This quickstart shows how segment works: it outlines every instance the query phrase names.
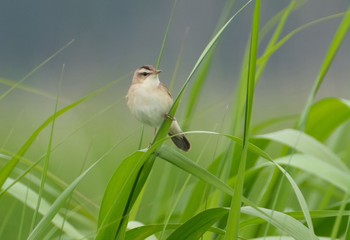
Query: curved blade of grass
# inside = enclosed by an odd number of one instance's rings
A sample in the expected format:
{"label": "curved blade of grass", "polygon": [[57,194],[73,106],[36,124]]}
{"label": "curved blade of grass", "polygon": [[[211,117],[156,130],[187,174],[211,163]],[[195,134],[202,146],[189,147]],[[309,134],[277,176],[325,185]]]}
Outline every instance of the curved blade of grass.
{"label": "curved blade of grass", "polygon": [[31,76],[38,70],[51,60],[61,52],[72,44],[75,40],[73,39],[66,44],[60,49],[53,54],[48,58],[46,59],[20,80],[17,82],[9,89],[1,95],[0,96],[0,101],[3,99],[15,89],[23,82]]}
{"label": "curved blade of grass", "polygon": [[284,213],[273,210],[262,208],[251,207],[247,206],[241,208],[242,213],[264,219],[264,220],[277,228],[282,231],[288,234],[297,240],[313,239],[318,240],[317,236],[313,234],[310,235],[310,230],[300,222],[295,219]]}
{"label": "curved blade of grass", "polygon": [[295,154],[292,156],[288,156],[276,159],[276,163],[283,165],[287,165],[293,167],[301,169],[306,172],[310,173],[336,186],[344,191],[344,192],[349,193],[350,191],[350,175],[348,172],[340,170],[340,169],[335,167],[330,163],[323,161],[319,158],[310,155],[302,154]]}
{"label": "curved blade of grass", "polygon": [[53,120],[58,118],[67,112],[73,109],[79,105],[102,93],[118,82],[120,81],[118,79],[104,86],[88,95],[73,103],[61,109],[51,116],[35,130],[25,143],[22,146],[15,156],[11,158],[11,160],[6,163],[0,170],[0,188],[2,187],[5,181],[9,176],[14,169],[21,158],[27,151],[31,146],[35,140],[44,129],[51,124]]}
{"label": "curved blade of grass", "polygon": [[317,140],[306,134],[297,130],[290,129],[283,130],[263,135],[255,136],[255,138],[259,138],[266,139],[274,141],[279,142],[306,154],[312,155],[340,169],[350,173],[349,168],[342,162],[340,158],[324,145],[317,141]]}
{"label": "curved blade of grass", "polygon": [[311,107],[309,117],[306,126],[305,132],[310,135],[311,135],[320,141],[324,141],[341,125],[350,119],[350,101],[345,99],[333,98],[328,98],[320,101],[316,103]]}
{"label": "curved blade of grass", "polygon": [[231,207],[229,213],[227,222],[225,239],[237,239],[239,235],[240,207],[241,208],[246,164],[248,149],[248,144],[250,132],[251,115],[252,113],[255,86],[255,82],[256,62],[258,51],[258,46],[260,18],[260,0],[255,1],[255,7],[253,19],[252,29],[252,33],[250,49],[250,55],[248,65],[248,74],[246,87],[247,87],[246,97],[245,104],[245,112],[243,134],[243,139],[242,154],[239,165],[239,168],[235,185],[235,193],[232,198],[231,203]]}
{"label": "curved blade of grass", "polygon": [[298,123],[298,129],[305,130],[306,121],[308,117],[310,109],[313,103],[315,97],[321,85],[322,84],[327,73],[346,36],[350,28],[350,10],[345,15],[336,33],[327,53],[318,75],[315,81],[311,91],[308,98],[305,106]]}
{"label": "curved blade of grass", "polygon": [[201,236],[215,223],[228,214],[228,210],[223,208],[216,208],[212,209],[209,209],[201,212],[183,224],[172,233],[167,239],[168,240],[176,240],[180,239],[187,240],[200,239]]}
{"label": "curved blade of grass", "polygon": [[[315,211],[310,211],[310,216],[314,219],[320,219],[325,218],[336,217],[340,214],[338,210],[317,210]],[[240,223],[241,228],[248,228],[252,226],[265,223],[264,219],[259,218],[255,217],[257,218],[252,218],[242,222]],[[301,212],[288,212],[284,213],[286,214],[297,220],[303,220],[304,216],[305,215]],[[346,210],[342,212],[342,216],[350,216],[350,210]]]}

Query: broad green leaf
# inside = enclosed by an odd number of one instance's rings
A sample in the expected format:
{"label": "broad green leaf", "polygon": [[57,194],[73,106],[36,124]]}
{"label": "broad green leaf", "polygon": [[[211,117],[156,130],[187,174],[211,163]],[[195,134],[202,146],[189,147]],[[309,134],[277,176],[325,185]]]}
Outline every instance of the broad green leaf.
{"label": "broad green leaf", "polygon": [[125,159],[123,161],[117,169],[110,180],[106,189],[104,195],[101,205],[99,216],[98,225],[98,229],[96,239],[114,239],[116,235],[121,222],[124,216],[124,211],[128,204],[131,192],[134,187],[137,177],[146,159],[144,156],[147,154],[145,152],[137,151]]}
{"label": "broad green leaf", "polygon": [[310,135],[322,142],[326,140],[340,125],[344,123],[350,119],[350,101],[345,99],[333,98],[326,98],[316,103],[311,107],[309,117],[306,126],[305,132]]}

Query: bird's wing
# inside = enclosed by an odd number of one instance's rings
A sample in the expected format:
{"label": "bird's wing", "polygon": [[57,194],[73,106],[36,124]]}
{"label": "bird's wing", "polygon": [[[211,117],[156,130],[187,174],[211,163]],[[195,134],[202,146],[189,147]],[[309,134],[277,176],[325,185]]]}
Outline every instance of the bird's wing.
{"label": "bird's wing", "polygon": [[160,83],[159,86],[159,87],[161,90],[165,90],[168,94],[171,99],[172,99],[172,96],[170,92],[166,86],[164,84]]}

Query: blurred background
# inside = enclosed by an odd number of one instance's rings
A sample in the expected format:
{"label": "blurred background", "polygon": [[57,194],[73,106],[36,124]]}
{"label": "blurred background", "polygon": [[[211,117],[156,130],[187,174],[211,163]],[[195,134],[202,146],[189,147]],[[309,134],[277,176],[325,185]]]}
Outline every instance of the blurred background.
{"label": "blurred background", "polygon": [[[89,166],[115,145],[119,144],[78,188],[94,201],[99,202],[107,182],[114,170],[123,158],[137,149],[143,126],[133,118],[126,107],[125,96],[131,81],[133,71],[143,64],[156,64],[169,19],[174,8],[174,12],[160,67],[163,71],[159,79],[169,86],[178,62],[178,68],[172,90],[175,97],[203,50],[214,34],[218,22],[227,2],[219,0],[180,0],[174,5],[174,1],[153,0],[149,1],[118,1],[108,0],[98,1],[66,0],[54,1],[36,0],[28,1],[1,0],[0,5],[0,95],[11,89],[10,85],[25,79],[16,89],[10,92],[0,102],[0,148],[3,153],[15,153],[44,121],[54,113],[57,94],[59,109],[85,96],[107,84],[117,80],[109,89],[62,116],[56,121],[53,136],[53,151],[50,161],[50,171],[66,182],[71,182],[82,170]],[[256,91],[253,122],[257,123],[278,116],[286,116],[300,113],[341,18],[336,18],[311,27],[299,33],[273,55]],[[201,94],[201,99],[188,130],[213,130],[227,133],[227,110],[231,105],[250,32],[253,4],[250,4],[235,18],[219,41],[212,66]],[[330,96],[349,98],[350,86],[349,50],[350,42],[349,36],[342,47],[320,91],[318,98]],[[310,0],[291,15],[283,35],[311,21],[348,10],[349,0]],[[49,126],[38,138],[25,156],[30,161],[36,161],[46,154],[50,135]],[[288,5],[290,0],[263,1],[261,26]],[[202,150],[204,144],[215,144],[218,138],[191,136],[194,150],[188,156],[193,157]],[[40,64],[73,39],[73,43],[48,62],[26,78]],[[153,136],[153,129],[145,127],[142,146],[147,147]],[[232,15],[248,1],[236,1],[228,16]],[[177,117],[181,123],[186,102],[186,96],[177,113]],[[261,51],[267,42],[261,41]]]}

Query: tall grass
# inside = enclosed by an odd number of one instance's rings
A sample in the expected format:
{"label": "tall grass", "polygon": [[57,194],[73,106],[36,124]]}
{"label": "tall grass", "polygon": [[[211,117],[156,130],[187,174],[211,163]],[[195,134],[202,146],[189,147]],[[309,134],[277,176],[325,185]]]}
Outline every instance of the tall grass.
{"label": "tall grass", "polygon": [[[54,151],[61,143],[55,143],[56,126],[64,116],[113,88],[124,76],[59,109],[59,90],[52,114],[33,132],[15,153],[2,146],[0,150],[1,167],[0,172],[0,200],[3,206],[15,198],[13,207],[1,207],[2,215],[0,234],[5,240],[10,236],[7,229],[13,228],[14,224],[11,215],[19,212],[21,216],[17,234],[10,235],[22,239],[144,239],[150,236],[159,239],[339,239],[349,239],[350,211],[349,207],[350,175],[349,125],[350,115],[350,100],[336,97],[314,100],[350,29],[350,12],[333,15],[306,24],[282,36],[291,13],[302,7],[297,0],[292,2],[263,26],[260,22],[261,1],[249,1],[228,19],[226,12],[234,6],[228,3],[217,30],[199,56],[175,100],[169,114],[174,117],[179,106],[188,104],[185,114],[186,129],[190,129],[193,113],[201,99],[204,84],[221,37],[226,31],[232,31],[230,26],[238,14],[250,14],[249,7],[253,8],[250,37],[234,99],[233,108],[229,110],[229,132],[201,131],[187,131],[189,137],[199,136],[208,140],[215,135],[221,142],[213,146],[209,143],[204,146],[214,152],[213,156],[206,155],[203,150],[186,155],[165,144],[171,119],[165,120],[148,148],[122,153],[127,156],[119,160],[119,165],[110,173],[108,184],[103,186],[103,200],[91,199],[75,189],[81,184],[108,159],[113,161],[115,150],[123,151],[122,147],[135,132],[114,143],[93,158],[93,162],[68,184],[50,173],[49,165]],[[278,117],[258,126],[253,126],[255,89],[260,84],[265,84],[260,79],[271,57],[294,36],[303,30],[334,18],[343,18],[325,54],[325,58],[299,118],[288,118],[293,124],[281,129],[278,124],[284,116]],[[0,97],[1,102],[14,91],[25,91],[46,98],[55,99],[54,97],[22,84],[30,76],[44,66],[50,59],[69,46],[71,41],[18,82],[0,79],[0,83],[10,88]],[[44,137],[47,133],[47,150],[40,159],[27,159],[28,153],[40,136]],[[160,66],[173,19],[171,15],[157,62]],[[111,104],[100,112],[94,113],[85,123],[93,122],[115,105]],[[193,87],[189,92],[188,102],[184,102],[184,95],[193,81]],[[265,126],[273,126],[276,130],[266,133]],[[264,49],[261,43],[263,38],[269,42]],[[203,159],[211,162],[209,166],[203,166]],[[132,227],[135,222],[142,222],[141,226]],[[143,130],[140,138],[137,143],[143,143]],[[77,129],[89,128],[83,123]],[[175,1],[172,14],[177,10]]]}

